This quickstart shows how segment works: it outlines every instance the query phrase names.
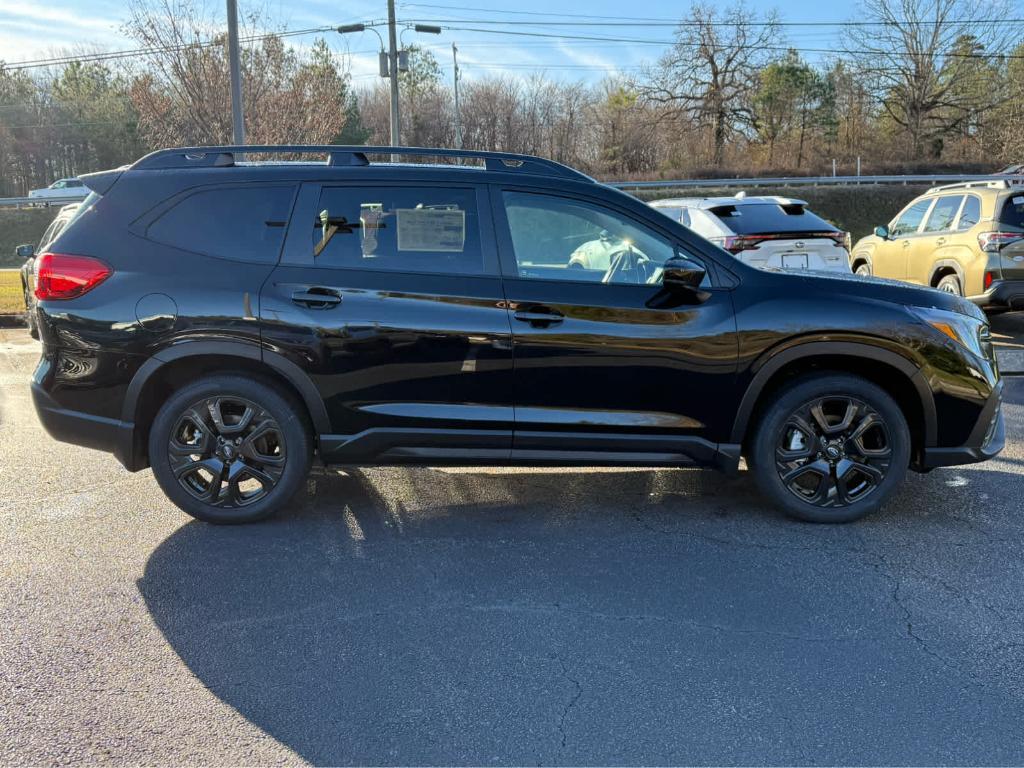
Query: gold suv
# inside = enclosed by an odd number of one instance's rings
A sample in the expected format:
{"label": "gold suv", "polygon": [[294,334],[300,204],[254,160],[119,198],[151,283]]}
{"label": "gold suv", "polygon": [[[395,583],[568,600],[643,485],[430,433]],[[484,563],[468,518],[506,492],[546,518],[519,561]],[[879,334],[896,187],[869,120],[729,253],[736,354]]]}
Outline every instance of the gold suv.
{"label": "gold suv", "polygon": [[886,226],[876,227],[873,234],[858,241],[852,250],[851,267],[855,273],[895,279],[928,286],[966,297],[985,309],[1024,309],[1024,183],[1000,180],[971,182],[936,187],[911,202]]}

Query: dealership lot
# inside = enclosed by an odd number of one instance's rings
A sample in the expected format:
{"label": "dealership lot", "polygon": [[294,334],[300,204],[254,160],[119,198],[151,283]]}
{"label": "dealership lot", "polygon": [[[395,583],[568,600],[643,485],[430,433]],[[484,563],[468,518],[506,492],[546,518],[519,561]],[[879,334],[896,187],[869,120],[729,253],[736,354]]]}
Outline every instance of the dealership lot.
{"label": "dealership lot", "polygon": [[[701,471],[574,471],[386,469],[318,474],[287,516],[254,527],[218,528],[189,521],[161,495],[149,472],[127,474],[112,457],[51,441],[38,426],[26,385],[39,350],[23,331],[0,331],[0,616],[0,764],[33,764],[107,760],[118,763],[747,763],[1021,763],[1024,757],[1024,454],[1024,379],[1010,378],[1005,394],[1008,448],[992,463],[912,475],[888,511],[854,526],[820,527],[788,521],[762,504],[751,483]],[[1010,355],[1022,349],[1020,315],[996,320],[997,340]]]}

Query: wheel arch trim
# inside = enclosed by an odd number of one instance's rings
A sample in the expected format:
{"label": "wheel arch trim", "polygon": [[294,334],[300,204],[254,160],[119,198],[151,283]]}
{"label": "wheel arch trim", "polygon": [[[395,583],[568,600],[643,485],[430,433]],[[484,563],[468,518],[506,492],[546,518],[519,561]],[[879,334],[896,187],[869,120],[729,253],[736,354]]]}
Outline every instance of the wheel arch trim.
{"label": "wheel arch trim", "polygon": [[299,394],[310,415],[314,428],[318,434],[331,433],[330,422],[326,407],[315,386],[307,374],[298,366],[277,353],[264,349],[254,344],[236,341],[206,340],[181,343],[159,351],[143,363],[130,382],[122,408],[122,423],[134,424],[140,396],[152,378],[166,365],[186,358],[213,355],[225,358],[237,358],[263,363],[290,383]]}
{"label": "wheel arch trim", "polygon": [[922,409],[924,428],[924,446],[936,445],[937,421],[934,399],[920,368],[916,364],[894,352],[869,343],[808,341],[777,352],[753,365],[756,371],[741,400],[734,422],[730,438],[732,443],[743,443],[758,400],[772,377],[787,365],[802,360],[818,357],[848,357],[885,363],[906,376],[917,395]]}
{"label": "wheel arch trim", "polygon": [[932,287],[936,287],[936,275],[941,271],[948,268],[953,270],[960,282],[962,291],[966,294],[965,274],[960,263],[953,259],[946,258],[935,261],[932,266],[929,275],[928,285]]}

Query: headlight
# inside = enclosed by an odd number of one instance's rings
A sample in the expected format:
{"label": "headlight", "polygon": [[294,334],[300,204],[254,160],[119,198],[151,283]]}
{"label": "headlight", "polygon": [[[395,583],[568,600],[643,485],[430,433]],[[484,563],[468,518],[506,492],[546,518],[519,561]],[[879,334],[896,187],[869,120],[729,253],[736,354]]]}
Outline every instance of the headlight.
{"label": "headlight", "polygon": [[993,358],[990,330],[987,322],[962,314],[934,308],[909,307],[910,311],[925,323],[978,356],[987,359]]}

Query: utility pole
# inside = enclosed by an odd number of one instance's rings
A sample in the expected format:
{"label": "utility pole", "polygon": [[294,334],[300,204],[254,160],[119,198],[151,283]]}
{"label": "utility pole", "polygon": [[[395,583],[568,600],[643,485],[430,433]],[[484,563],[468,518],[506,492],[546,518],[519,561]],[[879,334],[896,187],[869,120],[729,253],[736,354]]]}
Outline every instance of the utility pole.
{"label": "utility pole", "polygon": [[245,133],[243,111],[237,17],[237,0],[227,0],[228,40],[231,96],[233,143],[240,146],[245,143]]}
{"label": "utility pole", "polygon": [[460,150],[463,146],[462,130],[459,103],[459,87],[460,73],[457,60],[457,48],[454,42],[452,43],[453,63],[454,97],[455,140],[455,147]]}
{"label": "utility pole", "polygon": [[396,31],[395,6],[394,0],[388,0],[388,28],[389,48],[388,52],[390,87],[390,142],[392,146],[400,146],[400,123],[398,69],[398,49]]}

